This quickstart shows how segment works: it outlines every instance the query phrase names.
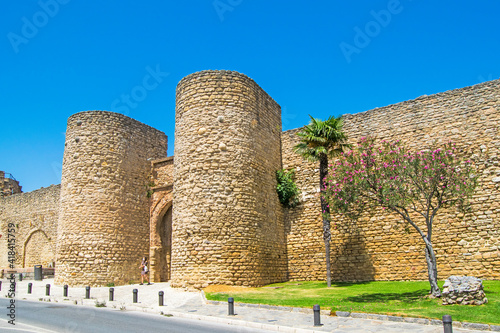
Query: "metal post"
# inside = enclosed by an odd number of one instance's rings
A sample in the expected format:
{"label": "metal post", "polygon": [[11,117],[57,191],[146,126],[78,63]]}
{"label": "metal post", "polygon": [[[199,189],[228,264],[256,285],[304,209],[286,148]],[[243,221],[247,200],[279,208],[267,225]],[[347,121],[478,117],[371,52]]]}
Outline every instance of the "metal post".
{"label": "metal post", "polygon": [[234,298],[230,297],[229,299],[228,297],[228,315],[230,316],[234,316]]}
{"label": "metal post", "polygon": [[313,306],[314,318],[314,326],[322,326],[320,319],[320,306],[317,304]]}
{"label": "metal post", "polygon": [[1,290],[2,280],[1,282],[0,280],[0,292]]}
{"label": "metal post", "polygon": [[23,281],[23,278],[22,273],[19,273],[19,281]]}
{"label": "metal post", "polygon": [[50,284],[46,284],[46,296],[50,296]]}
{"label": "metal post", "polygon": [[109,289],[109,301],[114,301],[114,289],[115,288],[111,287]]}
{"label": "metal post", "polygon": [[443,321],[444,333],[451,333],[453,332],[452,325],[452,319],[451,315],[443,315],[442,320]]}
{"label": "metal post", "polygon": [[138,299],[138,289],[133,289],[133,303],[137,303]]}
{"label": "metal post", "polygon": [[32,283],[28,283],[28,294],[31,294],[32,292]]}
{"label": "metal post", "polygon": [[159,306],[164,306],[164,293],[163,291],[159,291],[158,296],[159,294]]}
{"label": "metal post", "polygon": [[63,295],[64,297],[68,297],[68,285],[64,285],[63,288]]}
{"label": "metal post", "polygon": [[90,286],[86,286],[85,290],[86,288],[86,292],[85,297],[87,299],[90,299]]}

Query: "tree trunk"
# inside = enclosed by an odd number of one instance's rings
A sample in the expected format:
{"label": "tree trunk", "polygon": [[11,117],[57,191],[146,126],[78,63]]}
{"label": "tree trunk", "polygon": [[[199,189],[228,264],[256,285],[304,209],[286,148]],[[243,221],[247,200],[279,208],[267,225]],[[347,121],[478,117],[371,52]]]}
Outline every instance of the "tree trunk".
{"label": "tree trunk", "polygon": [[324,179],[327,175],[328,171],[328,157],[324,154],[320,156],[320,187],[321,207],[323,215],[323,237],[325,245],[326,274],[327,276],[327,287],[331,287],[331,276],[330,253],[330,244],[331,236],[329,216],[330,211],[328,204],[323,195],[324,189]]}
{"label": "tree trunk", "polygon": [[431,289],[431,294],[435,297],[441,297],[441,292],[438,286],[437,281],[437,263],[433,247],[430,241],[425,239],[426,246],[425,251],[427,265],[428,271],[428,278],[430,283]]}

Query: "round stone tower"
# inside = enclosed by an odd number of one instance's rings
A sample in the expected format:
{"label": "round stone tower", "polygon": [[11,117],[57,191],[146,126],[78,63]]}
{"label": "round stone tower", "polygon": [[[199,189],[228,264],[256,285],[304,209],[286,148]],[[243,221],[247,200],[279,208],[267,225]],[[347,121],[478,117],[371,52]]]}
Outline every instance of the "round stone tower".
{"label": "round stone tower", "polygon": [[281,107],[251,79],[244,75],[233,71],[202,71],[183,78],[177,86],[176,123],[175,133],[172,248],[172,286],[198,288],[213,284],[222,284],[254,286],[283,281],[287,279],[286,243],[282,209],[275,189],[276,183],[275,171],[281,168]]}
{"label": "round stone tower", "polygon": [[123,284],[133,280],[138,281],[141,256],[147,256],[149,251],[149,208],[147,192],[151,167],[150,160],[166,156],[167,138],[164,133],[121,114],[102,111],[89,111],[75,114],[68,118],[62,174],[61,192],[56,255],[56,284],[67,284],[72,286],[118,284]]}

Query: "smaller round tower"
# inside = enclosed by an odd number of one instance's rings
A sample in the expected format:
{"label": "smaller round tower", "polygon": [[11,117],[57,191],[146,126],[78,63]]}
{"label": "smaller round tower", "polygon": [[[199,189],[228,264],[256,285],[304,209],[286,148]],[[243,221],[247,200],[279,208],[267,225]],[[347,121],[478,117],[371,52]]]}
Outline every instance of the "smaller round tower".
{"label": "smaller round tower", "polygon": [[68,118],[62,175],[56,258],[56,284],[67,284],[72,286],[118,284],[124,284],[139,278],[140,258],[149,254],[149,200],[147,196],[147,187],[151,170],[151,159],[166,157],[167,137],[159,131],[121,114],[102,111],[89,111],[75,114]]}

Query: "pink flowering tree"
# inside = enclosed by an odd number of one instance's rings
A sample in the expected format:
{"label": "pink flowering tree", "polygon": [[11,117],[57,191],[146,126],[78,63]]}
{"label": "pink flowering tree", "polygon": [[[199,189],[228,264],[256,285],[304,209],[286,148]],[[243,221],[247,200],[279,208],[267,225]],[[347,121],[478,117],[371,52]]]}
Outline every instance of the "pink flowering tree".
{"label": "pink flowering tree", "polygon": [[442,208],[454,206],[463,211],[469,209],[469,201],[476,186],[477,180],[471,161],[458,158],[453,144],[449,143],[443,147],[417,152],[411,152],[398,141],[394,143],[381,142],[379,147],[373,138],[362,138],[356,148],[343,154],[330,168],[328,175],[324,180],[324,194],[331,211],[345,215],[350,218],[355,218],[368,209],[378,207],[395,213],[401,217],[403,221],[415,229],[423,240],[432,296],[440,297],[441,293],[437,283],[437,266],[435,253],[432,243],[432,229],[436,214]]}

